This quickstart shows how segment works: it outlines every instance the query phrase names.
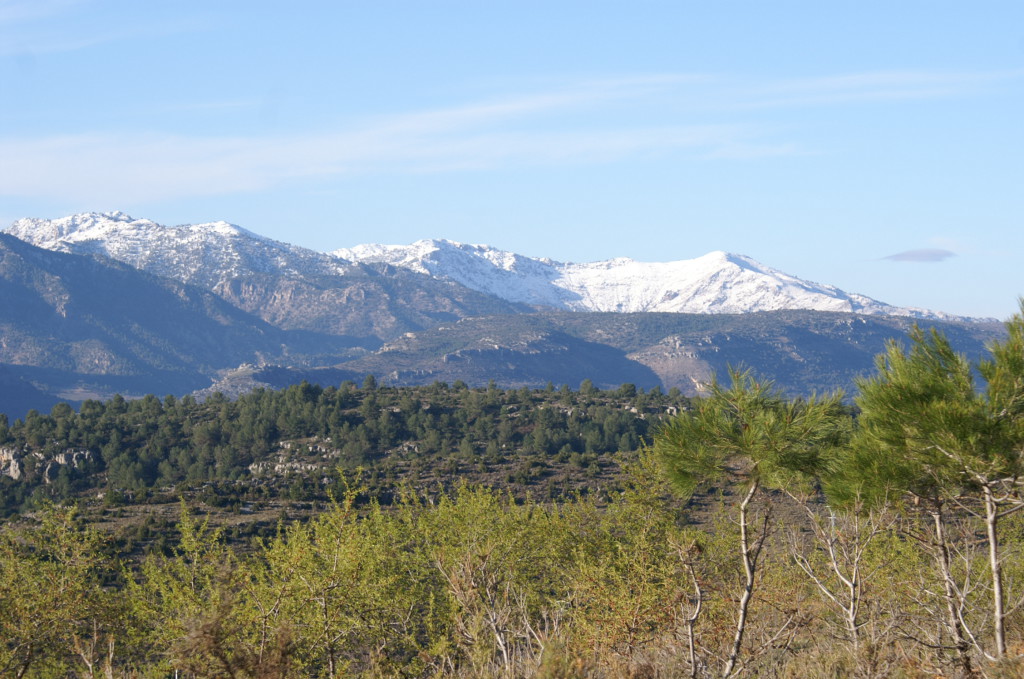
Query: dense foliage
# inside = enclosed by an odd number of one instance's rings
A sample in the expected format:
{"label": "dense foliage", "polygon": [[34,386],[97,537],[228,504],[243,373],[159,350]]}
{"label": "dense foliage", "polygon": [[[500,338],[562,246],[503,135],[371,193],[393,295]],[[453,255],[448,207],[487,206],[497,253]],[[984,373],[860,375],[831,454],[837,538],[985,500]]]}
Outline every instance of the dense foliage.
{"label": "dense foliage", "polygon": [[580,477],[595,477],[616,464],[612,454],[637,450],[648,439],[655,423],[689,403],[677,392],[643,391],[628,383],[614,391],[599,391],[586,381],[578,391],[550,386],[543,390],[471,389],[460,383],[398,388],[378,386],[371,377],[360,387],[350,382],[328,389],[305,383],[279,391],[259,390],[232,401],[217,394],[201,403],[191,398],[149,396],[136,400],[85,401],[79,412],[60,404],[48,414],[32,413],[11,425],[0,415],[0,446],[18,457],[19,479],[0,475],[0,510],[11,513],[46,500],[61,500],[85,493],[106,493],[112,499],[142,501],[159,491],[174,497],[187,491],[209,488],[220,504],[270,496],[327,500],[328,491],[336,489],[337,469],[364,469],[363,484],[375,495],[391,494],[402,480],[418,485],[449,485],[457,478],[552,495],[578,491]]}

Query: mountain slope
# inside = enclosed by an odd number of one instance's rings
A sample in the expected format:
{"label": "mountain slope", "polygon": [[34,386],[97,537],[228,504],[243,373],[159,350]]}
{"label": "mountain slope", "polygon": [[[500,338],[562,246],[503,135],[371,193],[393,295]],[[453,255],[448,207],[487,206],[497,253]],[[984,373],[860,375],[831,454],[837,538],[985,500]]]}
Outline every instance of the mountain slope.
{"label": "mountain slope", "polygon": [[119,212],[81,214],[54,220],[20,219],[6,231],[29,243],[54,251],[108,257],[147,272],[198,286],[216,294],[237,307],[279,328],[358,337],[369,345],[407,332],[472,315],[517,312],[513,304],[448,281],[442,281],[403,269],[351,263],[337,257],[268,239],[226,222],[168,227]]}
{"label": "mountain slope", "polygon": [[350,266],[346,261],[307,249],[268,239],[226,222],[217,222],[193,225],[165,226],[146,219],[135,219],[121,212],[85,213],[52,220],[26,218],[18,220],[5,231],[19,239],[49,250],[85,255],[102,255],[156,275],[170,278],[211,290],[243,274],[279,274],[285,272],[326,275],[343,275]]}
{"label": "mountain slope", "polygon": [[234,307],[209,292],[168,279],[156,277],[115,262],[42,250],[6,234],[0,234],[0,360],[11,379],[27,380],[45,392],[73,400],[120,391],[132,393],[183,393],[208,385],[211,373],[246,362],[302,360],[302,352],[330,354],[332,361],[346,356],[345,341],[282,331]]}
{"label": "mountain slope", "polygon": [[[541,387],[548,381],[576,386],[585,378],[606,389],[628,381],[642,387],[678,388],[686,394],[696,394],[715,376],[725,376],[728,366],[749,367],[795,396],[838,389],[853,393],[855,378],[872,373],[875,356],[885,350],[886,341],[903,339],[914,321],[906,317],[858,315],[815,311],[780,311],[749,314],[588,313],[550,312],[514,316],[465,319],[457,323],[409,335],[339,366],[357,373],[374,373],[390,384],[416,384],[461,379],[472,385],[486,384],[490,378],[507,385]],[[986,343],[1005,334],[1001,325],[934,321],[922,324],[943,331],[958,350],[974,358],[984,355]]]}
{"label": "mountain slope", "polygon": [[504,386],[542,387],[549,382],[578,386],[583,379],[590,379],[600,386],[617,386],[625,382],[648,386],[660,384],[658,375],[648,367],[626,356],[626,352],[608,344],[565,332],[558,323],[538,314],[521,314],[514,316],[465,318],[457,323],[407,335],[387,344],[376,352],[341,364],[337,367],[357,373],[378,375],[386,384],[399,385],[428,384],[436,380],[450,382],[461,380],[472,385],[486,385],[491,379]]}
{"label": "mountain slope", "polygon": [[951,320],[958,317],[927,310],[894,306],[831,286],[805,281],[741,255],[717,251],[693,259],[651,263],[622,258],[582,264],[527,257],[482,245],[469,245],[443,240],[422,240],[407,246],[365,244],[326,254],[268,239],[226,222],[177,226],[165,226],[118,212],[81,214],[54,220],[20,219],[6,231],[28,242],[52,250],[110,257],[145,271],[202,287],[279,327],[387,339],[443,322],[471,316],[519,312],[518,305],[578,311],[697,313],[739,313],[799,309]]}
{"label": "mountain slope", "polygon": [[408,246],[362,245],[332,253],[349,261],[385,263],[457,282],[508,301],[578,311],[701,313],[742,313],[796,309],[908,316],[921,318],[954,319],[949,315],[918,309],[891,306],[862,295],[845,293],[836,287],[808,282],[761,264],[745,256],[716,251],[694,259],[670,262],[644,263],[625,258],[582,264],[530,258],[481,245],[469,245],[443,240],[423,240]]}
{"label": "mountain slope", "polygon": [[916,316],[948,333],[957,349],[978,356],[985,342],[1001,334],[1001,326],[945,320],[942,314],[899,308],[792,277],[742,256],[716,252],[694,260],[649,264],[620,259],[590,264],[569,264],[444,241],[422,241],[411,246],[361,246],[331,256],[266,239],[224,222],[171,228],[118,213],[87,214],[56,220],[19,220],[0,240],[0,381],[27,403],[58,396],[72,400],[120,393],[186,393],[215,385],[236,394],[260,385],[282,386],[292,379],[334,382],[373,374],[390,384],[421,384],[437,380],[526,386],[591,381],[606,388],[626,382],[692,392],[730,365],[748,365],[794,394],[851,386],[855,376],[870,372],[887,339],[902,337]]}

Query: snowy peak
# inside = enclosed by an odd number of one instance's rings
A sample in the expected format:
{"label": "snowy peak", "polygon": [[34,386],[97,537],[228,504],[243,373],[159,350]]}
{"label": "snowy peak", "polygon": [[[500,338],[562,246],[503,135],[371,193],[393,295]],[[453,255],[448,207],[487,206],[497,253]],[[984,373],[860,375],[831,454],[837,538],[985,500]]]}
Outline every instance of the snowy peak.
{"label": "snowy peak", "polygon": [[805,281],[764,265],[743,255],[716,250],[694,259],[665,262],[640,262],[627,258],[580,264],[527,257],[481,245],[469,245],[443,240],[419,241],[408,246],[371,244],[335,251],[335,255],[357,262],[382,262],[449,280],[512,302],[576,311],[707,313],[743,313],[795,309],[899,315],[926,318],[953,318],[947,315],[914,308],[895,307],[858,294],[848,294],[834,287]]}
{"label": "snowy peak", "polygon": [[459,283],[471,289],[498,297],[506,301],[566,309],[572,308],[574,293],[552,284],[560,276],[558,268],[566,265],[546,259],[535,259],[483,245],[466,244],[445,240],[421,240],[407,246],[369,244],[333,251],[334,255],[353,262],[370,263],[385,263]]}
{"label": "snowy peak", "polygon": [[133,225],[140,229],[158,225],[148,220],[134,220],[131,216],[119,211],[103,213],[84,213],[52,220],[28,218],[18,220],[6,231],[22,240],[44,247],[43,243],[55,244],[63,240],[83,240],[83,235],[92,234],[117,230],[122,225]]}
{"label": "snowy peak", "polygon": [[[739,254],[714,251],[695,258],[666,262],[640,262],[625,257],[583,264],[529,257],[487,246],[438,239],[417,241],[409,245],[364,244],[326,254],[269,239],[223,221],[192,225],[166,226],[118,212],[80,214],[55,220],[23,219],[14,223],[7,232],[36,246],[69,253],[107,256],[148,272],[204,287],[220,294],[237,279],[261,273],[282,280],[300,280],[319,288],[321,277],[344,275],[353,263],[386,264],[446,281],[451,281],[504,302],[575,311],[708,313],[741,313],[795,309],[891,315],[950,320],[958,317],[926,310],[892,306],[861,295],[847,293],[832,286],[805,281]],[[281,289],[278,302],[286,304],[291,292]]]}
{"label": "snowy peak", "polygon": [[54,220],[22,219],[15,222],[6,232],[39,247],[75,254],[106,256],[145,271],[211,289],[243,273],[254,272],[289,275],[300,272],[338,274],[343,272],[346,263],[324,254],[269,239],[224,221],[168,227],[146,219],[134,219],[121,211],[102,213],[84,213]]}
{"label": "snowy peak", "polygon": [[169,235],[173,237],[192,237],[206,235],[227,238],[241,238],[272,242],[239,226],[222,221],[191,225],[165,226],[147,219],[135,219],[120,210],[102,213],[83,213],[53,220],[29,218],[17,220],[6,232],[27,242],[50,249],[57,249],[63,244],[79,242],[114,240],[121,238],[139,238],[144,234],[151,238]]}
{"label": "snowy peak", "polygon": [[343,259],[368,263],[385,263],[425,273],[433,274],[448,267],[475,266],[475,262],[486,263],[487,267],[508,271],[514,271],[521,267],[531,267],[536,262],[550,262],[546,260],[537,260],[484,245],[460,243],[443,239],[427,239],[417,241],[408,246],[398,245],[366,244],[344,249],[335,250],[331,254]]}

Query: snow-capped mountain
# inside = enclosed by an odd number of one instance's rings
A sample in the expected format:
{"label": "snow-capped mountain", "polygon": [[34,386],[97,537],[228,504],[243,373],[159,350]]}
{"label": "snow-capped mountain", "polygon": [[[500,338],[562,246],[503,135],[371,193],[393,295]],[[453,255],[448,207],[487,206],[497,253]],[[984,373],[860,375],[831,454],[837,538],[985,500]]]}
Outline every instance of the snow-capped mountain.
{"label": "snow-capped mountain", "polygon": [[122,211],[104,213],[85,213],[52,220],[26,218],[18,220],[6,231],[17,238],[46,249],[82,255],[101,254],[147,272],[211,289],[241,274],[256,273],[280,275],[344,274],[346,262],[325,254],[266,238],[224,221],[192,225],[165,226],[146,219],[134,219]]}
{"label": "snow-capped mountain", "polygon": [[[436,240],[404,246],[365,245],[326,254],[268,239],[224,222],[171,227],[115,212],[81,214],[54,220],[20,219],[0,238],[0,307],[0,380],[22,395],[12,407],[24,413],[33,394],[60,401],[121,392],[183,393],[243,363],[309,371],[331,381],[373,374],[394,385],[461,380],[479,386],[494,378],[515,386],[542,386],[553,380],[575,385],[585,379],[608,388],[624,382],[692,391],[729,365],[748,365],[795,394],[852,387],[854,376],[866,374],[887,341],[904,336],[913,316],[949,335],[958,349],[977,356],[1002,328],[917,309],[900,308],[786,275],[741,255],[713,252],[692,260],[647,264],[623,258],[580,265],[528,257],[487,247]],[[690,312],[663,316],[640,312]]]}
{"label": "snow-capped mountain", "polygon": [[[387,264],[437,282],[454,283],[498,301],[573,311],[711,313],[741,313],[795,309],[907,316],[916,318],[954,320],[958,317],[916,308],[898,307],[822,284],[805,281],[741,255],[715,251],[694,259],[651,263],[622,258],[583,264],[528,257],[482,245],[472,245],[443,240],[422,240],[407,246],[370,244],[323,253],[266,238],[225,222],[169,227],[119,212],[81,214],[54,220],[20,219],[7,232],[38,247],[75,254],[101,254],[148,272],[209,289],[272,322],[292,315],[284,308],[296,292],[282,287],[297,281],[306,288],[333,289],[352,284],[340,280],[361,264]],[[280,281],[253,294],[241,281],[255,276]],[[341,303],[352,295],[329,295],[314,303],[321,306]],[[293,318],[290,327],[305,327]],[[382,274],[382,282],[395,274]]]}
{"label": "snow-capped mountain", "polygon": [[137,269],[211,291],[233,305],[283,330],[302,330],[355,337],[372,343],[374,338],[388,339],[411,330],[431,327],[442,320],[456,320],[467,316],[521,312],[506,301],[450,282],[401,269],[353,264],[339,257],[268,239],[226,222],[167,227],[146,219],[135,219],[121,212],[79,214],[54,220],[21,219],[6,231],[21,240],[45,249],[84,256],[99,255],[114,259]]}
{"label": "snow-capped mountain", "polygon": [[332,252],[351,262],[381,262],[458,282],[467,287],[514,302],[577,311],[709,313],[740,313],[797,309],[951,319],[949,315],[921,309],[891,306],[862,295],[846,293],[832,286],[808,282],[758,263],[749,257],[718,251],[693,259],[649,264],[625,258],[581,264],[531,258],[481,245],[471,245],[443,240],[421,240],[407,246],[369,244]]}

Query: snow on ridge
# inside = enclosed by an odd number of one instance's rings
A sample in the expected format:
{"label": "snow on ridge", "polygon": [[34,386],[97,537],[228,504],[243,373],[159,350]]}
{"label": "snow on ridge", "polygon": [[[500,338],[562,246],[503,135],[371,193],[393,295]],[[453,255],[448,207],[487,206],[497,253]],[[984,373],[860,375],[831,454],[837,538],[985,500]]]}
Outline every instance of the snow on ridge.
{"label": "snow on ridge", "polygon": [[591,263],[573,263],[528,257],[482,245],[469,245],[443,240],[429,240],[407,245],[362,245],[334,252],[353,261],[381,262],[454,281],[481,292],[493,294],[508,301],[578,311],[708,313],[743,313],[795,309],[894,315],[951,320],[959,317],[921,309],[889,305],[862,295],[847,293],[833,286],[809,282],[764,265],[747,256],[718,250],[692,259],[667,262],[641,262],[623,257]]}
{"label": "snow on ridge", "polygon": [[332,254],[357,262],[384,263],[430,275],[436,278],[452,280],[469,288],[516,303],[567,308],[575,294],[551,285],[558,276],[557,268],[561,263],[531,258],[485,245],[467,244],[440,239],[417,241],[407,246],[370,244],[332,251]]}
{"label": "snow on ridge", "polygon": [[232,238],[240,237],[272,243],[276,242],[223,220],[205,223],[170,226],[160,224],[148,219],[135,219],[124,212],[116,211],[82,213],[52,220],[33,218],[18,219],[6,232],[34,244],[44,246],[61,241],[78,242],[101,239],[138,238],[140,234],[146,234],[150,237],[179,237],[208,234]]}
{"label": "snow on ridge", "polygon": [[122,211],[101,213],[84,213],[58,219],[22,219],[15,222],[6,232],[39,247],[76,254],[106,256],[145,271],[211,289],[248,271],[286,275],[317,274],[343,274],[348,263],[332,256],[267,238],[225,221],[167,226],[145,219],[134,219]]}
{"label": "snow on ridge", "polygon": [[344,275],[351,263],[383,263],[456,283],[510,302],[575,311],[710,313],[737,313],[797,309],[911,316],[924,319],[974,320],[922,309],[892,306],[862,295],[847,293],[832,286],[805,281],[762,264],[747,256],[718,250],[692,259],[664,262],[641,262],[623,257],[592,263],[573,263],[530,257],[488,246],[439,239],[421,240],[408,245],[363,244],[325,254],[270,239],[224,221],[191,225],[166,226],[118,212],[85,213],[57,219],[20,219],[7,232],[34,245],[63,252],[105,255],[146,271],[212,289],[251,271],[283,276]]}

